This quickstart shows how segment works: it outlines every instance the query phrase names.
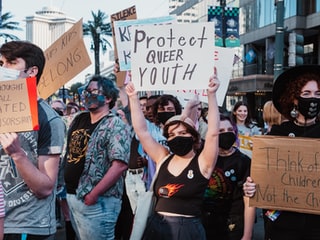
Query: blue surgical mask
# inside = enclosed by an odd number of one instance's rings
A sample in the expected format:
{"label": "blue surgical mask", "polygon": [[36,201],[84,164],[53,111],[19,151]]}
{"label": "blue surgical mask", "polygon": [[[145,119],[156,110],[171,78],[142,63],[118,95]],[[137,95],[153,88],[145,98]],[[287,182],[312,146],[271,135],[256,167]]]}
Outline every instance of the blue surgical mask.
{"label": "blue surgical mask", "polygon": [[0,67],[0,80],[15,80],[19,79],[20,75],[20,73],[21,71],[13,69],[6,68],[4,67]]}

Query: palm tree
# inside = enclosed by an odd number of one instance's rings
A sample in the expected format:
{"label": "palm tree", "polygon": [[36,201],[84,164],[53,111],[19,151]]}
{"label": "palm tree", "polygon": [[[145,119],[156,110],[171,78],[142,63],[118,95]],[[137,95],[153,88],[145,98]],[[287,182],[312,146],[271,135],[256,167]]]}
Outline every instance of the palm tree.
{"label": "palm tree", "polygon": [[[4,40],[7,41],[7,39],[15,40],[19,40],[19,38],[13,34],[5,33],[4,30],[8,30],[12,31],[13,30],[17,30],[21,31],[22,29],[17,26],[19,26],[19,22],[10,21],[13,17],[13,15],[9,12],[2,14],[1,16],[0,25],[0,38],[6,39]],[[1,8],[1,4],[0,6]]]}
{"label": "palm tree", "polygon": [[105,13],[99,10],[98,11],[96,15],[93,11],[91,11],[93,19],[94,20],[89,20],[88,22],[83,24],[83,34],[88,36],[88,35],[92,37],[92,48],[94,51],[95,70],[95,74],[100,74],[100,47],[102,48],[103,52],[105,52],[108,44],[109,45],[111,49],[111,45],[109,42],[105,37],[109,36],[110,38],[112,35],[112,31],[111,24],[110,22],[106,23],[105,21],[108,17]]}

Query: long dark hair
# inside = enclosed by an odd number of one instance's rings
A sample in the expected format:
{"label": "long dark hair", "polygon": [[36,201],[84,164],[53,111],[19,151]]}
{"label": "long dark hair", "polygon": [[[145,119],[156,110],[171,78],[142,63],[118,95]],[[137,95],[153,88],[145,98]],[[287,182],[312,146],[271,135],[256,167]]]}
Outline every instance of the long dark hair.
{"label": "long dark hair", "polygon": [[246,102],[242,101],[238,101],[234,106],[232,111],[231,114],[231,119],[233,122],[233,123],[237,124],[237,121],[236,114],[235,114],[237,110],[240,106],[245,106],[247,109],[247,117],[246,117],[244,125],[249,128],[251,128],[252,127],[251,116],[248,104]]}

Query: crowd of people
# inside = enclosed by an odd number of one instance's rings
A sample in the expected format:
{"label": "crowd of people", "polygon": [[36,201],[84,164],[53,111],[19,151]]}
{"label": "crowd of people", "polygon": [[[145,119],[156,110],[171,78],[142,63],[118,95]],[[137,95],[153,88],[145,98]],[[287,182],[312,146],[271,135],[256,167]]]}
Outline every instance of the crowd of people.
{"label": "crowd of people", "polygon": [[[152,189],[157,199],[154,212],[148,220],[142,239],[207,239],[252,240],[256,215],[256,208],[249,205],[249,198],[255,196],[256,184],[250,176],[251,155],[242,151],[238,140],[242,137],[250,137],[264,133],[252,122],[247,103],[240,101],[236,103],[229,116],[219,111],[216,94],[220,84],[216,68],[212,75],[208,72],[208,101],[205,105],[195,98],[190,100],[184,107],[175,96],[167,94],[152,96],[140,96],[132,82],[118,88],[113,77],[95,75],[82,87],[81,97],[84,110],[80,110],[80,106],[73,102],[66,103],[58,98],[49,103],[38,97],[39,131],[0,134],[2,170],[0,190],[0,240],[23,239],[51,240],[55,237],[59,216],[65,221],[66,239],[129,239],[139,199],[149,189],[158,167],[158,173]],[[317,138],[319,133],[318,115],[320,110],[320,66],[304,66],[290,69],[279,76],[274,86],[273,99],[264,105],[264,117],[269,135]],[[35,77],[39,82],[45,63],[43,51],[36,45],[23,41],[11,41],[0,46],[0,72],[10,71],[11,81],[18,78]],[[265,239],[320,239],[320,232],[317,226],[318,215],[280,211],[276,220],[267,218],[267,208],[264,212],[265,230]]]}

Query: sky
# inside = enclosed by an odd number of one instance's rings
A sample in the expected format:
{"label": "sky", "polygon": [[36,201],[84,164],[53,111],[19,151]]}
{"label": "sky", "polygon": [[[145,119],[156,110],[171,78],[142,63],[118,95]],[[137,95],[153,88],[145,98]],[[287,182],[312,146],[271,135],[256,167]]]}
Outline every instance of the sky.
{"label": "sky", "polygon": [[[87,22],[88,20],[92,20],[91,10],[95,13],[100,10],[107,14],[109,16],[117,12],[132,6],[135,5],[138,19],[143,18],[147,18],[168,15],[168,0],[28,0],[30,1],[22,0],[2,0],[2,13],[10,12],[13,16],[13,21],[21,22],[19,26],[24,30],[13,33],[21,39],[25,39],[25,17],[34,15],[36,11],[42,10],[43,7],[55,7],[68,15],[69,17],[73,18],[77,21],[83,18],[83,22]],[[88,51],[92,61],[92,65],[86,69],[77,76],[77,79],[84,78],[85,75],[94,71],[93,68],[94,63],[93,54]],[[66,85],[70,85],[77,80],[73,80]],[[91,41],[86,41],[88,46]],[[112,43],[112,39],[110,39],[110,43]]]}

